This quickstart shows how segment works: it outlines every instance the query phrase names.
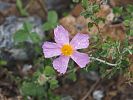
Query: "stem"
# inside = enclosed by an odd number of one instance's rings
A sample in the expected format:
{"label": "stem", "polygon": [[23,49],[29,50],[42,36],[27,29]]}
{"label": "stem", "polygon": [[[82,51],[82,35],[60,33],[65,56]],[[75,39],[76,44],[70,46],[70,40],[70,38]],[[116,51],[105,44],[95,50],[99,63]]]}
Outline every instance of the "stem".
{"label": "stem", "polygon": [[[86,94],[81,100],[88,100],[88,99],[90,100],[88,97],[90,96],[90,94],[95,90],[96,87],[98,86],[98,85],[101,82],[101,79],[99,79],[94,83],[94,85],[92,86],[91,87],[90,90]],[[88,98],[88,99],[87,98]],[[92,100],[92,99],[91,100]]]}
{"label": "stem", "polygon": [[105,61],[98,58],[92,57],[90,57],[90,59],[98,61],[111,66],[117,66],[117,64],[113,64]]}
{"label": "stem", "polygon": [[97,28],[99,33],[101,33],[99,26],[97,23],[93,22],[93,23]]}

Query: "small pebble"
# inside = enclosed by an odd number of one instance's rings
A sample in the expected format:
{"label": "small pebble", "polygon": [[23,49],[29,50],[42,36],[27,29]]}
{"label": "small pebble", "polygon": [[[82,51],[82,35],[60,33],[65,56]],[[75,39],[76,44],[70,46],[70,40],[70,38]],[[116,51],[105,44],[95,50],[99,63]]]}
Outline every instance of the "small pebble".
{"label": "small pebble", "polygon": [[93,96],[94,100],[102,100],[102,99],[104,96],[103,91],[99,90],[95,90],[93,93]]}

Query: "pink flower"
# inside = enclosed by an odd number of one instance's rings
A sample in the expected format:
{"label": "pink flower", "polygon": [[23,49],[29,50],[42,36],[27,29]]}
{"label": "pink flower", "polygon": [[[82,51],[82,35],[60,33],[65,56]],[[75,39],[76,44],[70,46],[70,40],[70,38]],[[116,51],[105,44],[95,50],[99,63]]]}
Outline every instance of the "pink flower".
{"label": "pink flower", "polygon": [[60,56],[53,61],[53,65],[54,69],[63,74],[66,72],[68,65],[69,59],[72,58],[77,64],[80,68],[84,68],[86,65],[87,64],[88,64],[90,60],[88,55],[84,53],[81,53],[77,51],[78,49],[87,48],[89,45],[89,36],[87,34],[83,34],[77,33],[75,37],[70,41],[72,42],[69,42],[69,34],[67,30],[66,30],[60,25],[61,26],[56,26],[58,27],[54,29],[54,38],[56,43],[48,42],[44,42],[43,47],[42,45],[43,51],[45,58],[50,58],[56,56]]}

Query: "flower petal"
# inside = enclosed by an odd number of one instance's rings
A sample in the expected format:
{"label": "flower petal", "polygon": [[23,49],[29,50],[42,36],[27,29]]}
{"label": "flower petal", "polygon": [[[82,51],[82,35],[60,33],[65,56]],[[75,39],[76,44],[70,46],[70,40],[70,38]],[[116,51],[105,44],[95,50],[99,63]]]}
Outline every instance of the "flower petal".
{"label": "flower petal", "polygon": [[43,47],[42,45],[43,51],[45,58],[49,58],[60,55],[61,53],[60,46],[58,44],[50,42],[44,42]]}
{"label": "flower petal", "polygon": [[58,59],[57,57],[53,62],[53,65],[54,69],[58,71],[60,73],[64,74],[66,71],[68,66],[69,58],[71,57],[61,55]]}
{"label": "flower petal", "polygon": [[61,44],[68,44],[69,42],[69,36],[68,31],[63,28],[63,26],[59,25],[61,26],[56,26],[58,27],[54,29],[54,34],[55,42]]}
{"label": "flower petal", "polygon": [[88,64],[90,61],[89,56],[87,54],[78,52],[79,51],[75,51],[73,54],[72,56],[71,54],[71,57],[79,66],[81,68],[85,67],[87,63]]}
{"label": "flower petal", "polygon": [[77,33],[75,37],[71,40],[70,44],[72,45],[74,49],[78,49],[87,48],[89,45],[89,36],[86,34]]}

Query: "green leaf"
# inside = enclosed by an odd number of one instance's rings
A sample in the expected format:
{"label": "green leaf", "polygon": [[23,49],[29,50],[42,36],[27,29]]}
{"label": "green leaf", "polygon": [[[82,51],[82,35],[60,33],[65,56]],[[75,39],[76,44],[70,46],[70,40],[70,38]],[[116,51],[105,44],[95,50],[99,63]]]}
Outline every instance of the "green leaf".
{"label": "green leaf", "polygon": [[133,36],[133,29],[130,29],[130,34],[128,35]]}
{"label": "green leaf", "polygon": [[52,24],[53,23],[57,23],[58,19],[58,16],[56,12],[54,11],[49,11],[48,14],[48,22]]}
{"label": "green leaf", "polygon": [[77,3],[81,0],[71,0],[75,3]]}
{"label": "green leaf", "polygon": [[75,81],[77,80],[75,72],[70,72],[72,73],[69,73],[67,77],[72,80]]}
{"label": "green leaf", "polygon": [[28,14],[26,11],[26,9],[24,9],[22,4],[22,0],[17,0],[16,3],[16,5],[18,9],[19,10],[21,15],[23,16],[27,16]]}
{"label": "green leaf", "polygon": [[48,21],[47,22],[43,24],[43,27],[44,31],[48,31],[52,29],[57,26],[58,16],[56,12],[54,11],[49,11],[48,14]]}
{"label": "green leaf", "polygon": [[58,23],[53,23],[47,22],[43,24],[43,29],[46,31],[48,31],[54,28],[57,24]]}
{"label": "green leaf", "polygon": [[7,61],[1,60],[0,61],[0,65],[6,65],[7,63]]}
{"label": "green leaf", "polygon": [[24,30],[26,30],[29,34],[31,30],[32,30],[33,26],[32,24],[26,21],[23,23]]}
{"label": "green leaf", "polygon": [[50,76],[55,75],[55,71],[54,71],[53,67],[49,66],[45,66],[45,67],[44,71],[45,75]]}
{"label": "green leaf", "polygon": [[111,47],[110,44],[106,43],[102,44],[102,49],[105,50],[106,50]]}
{"label": "green leaf", "polygon": [[22,85],[21,89],[22,95],[27,96],[43,96],[45,93],[44,88],[42,86],[38,86],[37,84],[29,82],[24,82]]}
{"label": "green leaf", "polygon": [[17,42],[22,42],[27,41],[29,37],[28,36],[28,35],[25,30],[21,30],[23,29],[19,30],[14,34],[14,40]]}
{"label": "green leaf", "polygon": [[130,20],[125,20],[124,23],[125,26],[129,26],[130,22]]}
{"label": "green leaf", "polygon": [[86,11],[82,12],[81,11],[80,15],[85,17],[86,18],[92,17],[93,13]]}
{"label": "green leaf", "polygon": [[133,5],[128,5],[127,10],[129,13],[133,13]]}
{"label": "green leaf", "polygon": [[93,23],[89,22],[88,25],[89,28],[93,27]]}
{"label": "green leaf", "polygon": [[44,60],[43,64],[47,66],[52,66],[52,60],[47,58],[45,59]]}
{"label": "green leaf", "polygon": [[96,5],[93,5],[93,11],[94,13],[98,12],[100,8],[98,4],[94,4]]}
{"label": "green leaf", "polygon": [[17,6],[20,10],[22,7],[22,1],[21,0],[17,0],[16,3]]}
{"label": "green leaf", "polygon": [[38,34],[35,32],[31,32],[29,36],[33,43],[39,43],[40,42],[40,38]]}
{"label": "green leaf", "polygon": [[39,74],[38,81],[39,85],[43,85],[47,82],[48,78],[43,74],[41,74],[40,76]]}
{"label": "green leaf", "polygon": [[86,10],[88,7],[88,0],[82,0],[82,5]]}
{"label": "green leaf", "polygon": [[114,7],[113,9],[113,13],[116,14],[121,14],[122,13],[122,9],[124,8],[121,7]]}
{"label": "green leaf", "polygon": [[54,89],[58,87],[58,81],[55,79],[51,79],[53,80],[49,80],[51,90],[52,89]]}
{"label": "green leaf", "polygon": [[60,96],[55,94],[56,93],[52,93],[54,92],[50,90],[47,92],[48,96],[47,100],[62,100]]}
{"label": "green leaf", "polygon": [[48,22],[47,22],[43,24],[43,29],[46,31],[50,30],[51,28],[52,30],[52,24]]}

